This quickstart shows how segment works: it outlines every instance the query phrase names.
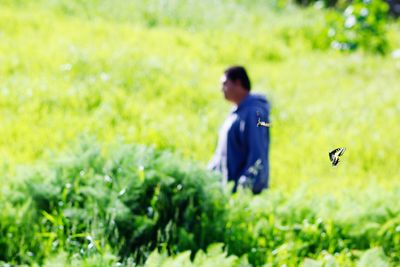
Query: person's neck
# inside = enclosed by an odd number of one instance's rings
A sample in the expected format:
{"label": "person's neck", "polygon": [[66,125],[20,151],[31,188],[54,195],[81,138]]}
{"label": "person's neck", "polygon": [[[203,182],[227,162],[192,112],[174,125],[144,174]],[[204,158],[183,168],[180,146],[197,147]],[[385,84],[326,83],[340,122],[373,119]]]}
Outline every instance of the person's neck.
{"label": "person's neck", "polygon": [[239,105],[249,94],[249,92],[247,91],[243,91],[245,92],[240,92],[242,93],[238,94],[234,102],[238,107]]}

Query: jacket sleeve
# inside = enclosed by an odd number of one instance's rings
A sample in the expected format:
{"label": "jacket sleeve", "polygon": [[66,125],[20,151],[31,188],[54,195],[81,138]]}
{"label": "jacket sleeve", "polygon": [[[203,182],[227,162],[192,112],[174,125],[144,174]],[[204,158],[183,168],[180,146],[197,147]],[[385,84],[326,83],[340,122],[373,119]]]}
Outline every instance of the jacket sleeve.
{"label": "jacket sleeve", "polygon": [[[247,154],[245,166],[239,179],[239,184],[247,187],[251,187],[254,193],[260,193],[262,189],[267,188],[268,186],[269,164],[268,160],[269,140],[269,128],[261,126],[258,128],[257,123],[258,118],[255,109],[254,112],[249,112],[246,117],[244,124],[243,137],[246,147],[248,153]],[[268,114],[265,114],[260,118],[264,121],[269,121]]]}

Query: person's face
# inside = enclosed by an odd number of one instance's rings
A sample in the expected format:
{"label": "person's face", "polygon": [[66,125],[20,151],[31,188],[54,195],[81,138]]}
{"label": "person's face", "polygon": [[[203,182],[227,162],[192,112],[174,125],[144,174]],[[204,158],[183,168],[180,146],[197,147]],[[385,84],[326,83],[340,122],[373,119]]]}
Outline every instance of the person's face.
{"label": "person's face", "polygon": [[232,101],[234,98],[236,88],[236,84],[231,80],[230,80],[225,76],[227,75],[223,75],[221,78],[221,84],[222,90],[224,94],[225,99],[229,100],[227,101]]}

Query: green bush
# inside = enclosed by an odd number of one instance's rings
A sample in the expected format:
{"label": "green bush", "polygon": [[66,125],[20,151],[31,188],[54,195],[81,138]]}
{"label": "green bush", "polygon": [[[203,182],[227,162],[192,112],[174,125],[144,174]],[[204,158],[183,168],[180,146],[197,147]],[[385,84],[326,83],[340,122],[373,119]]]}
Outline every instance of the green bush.
{"label": "green bush", "polygon": [[327,19],[330,23],[328,35],[331,41],[331,46],[335,49],[349,51],[360,49],[367,51],[381,54],[385,54],[388,50],[388,43],[386,34],[386,30],[388,6],[383,0],[355,0],[347,6],[343,12],[339,13],[328,13]]}
{"label": "green bush", "polygon": [[30,202],[26,202],[26,197],[25,195],[23,203],[14,197],[19,194],[14,192],[12,197],[11,193],[7,198],[0,200],[0,267],[3,261],[12,264],[18,264],[23,262],[28,264],[41,263],[46,254],[42,251],[43,246],[37,238],[37,234],[39,229],[38,224],[34,223],[37,219],[34,213],[30,209]]}
{"label": "green bush", "polygon": [[[217,177],[212,175],[195,165],[179,161],[176,157],[169,153],[139,146],[122,145],[112,151],[109,157],[102,156],[101,148],[90,142],[85,142],[69,156],[55,162],[48,168],[37,171],[27,179],[27,188],[22,190],[26,198],[30,198],[24,213],[32,216],[30,224],[35,230],[35,237],[30,240],[26,238],[20,242],[25,242],[33,254],[41,256],[36,260],[42,260],[50,254],[65,251],[72,257],[90,257],[95,254],[101,253],[109,247],[122,258],[133,257],[136,263],[144,261],[152,250],[165,247],[170,254],[188,250],[195,252],[200,249],[204,249],[212,242],[223,241],[223,232],[226,197],[222,194]],[[22,262],[27,260],[13,256],[19,249],[10,242],[0,242],[0,246],[10,253],[0,253],[0,260]],[[23,224],[17,225],[19,238],[32,236],[27,229],[23,229]],[[4,233],[10,233],[9,229],[5,227]]]}
{"label": "green bush", "polygon": [[[364,195],[365,199],[340,201],[326,197],[319,198],[307,197],[304,191],[300,190],[295,194],[289,197],[272,191],[266,192],[259,196],[254,197],[248,192],[240,192],[232,197],[227,208],[229,210],[225,235],[225,243],[229,253],[239,256],[247,253],[249,262],[255,266],[260,266],[267,263],[271,266],[280,266],[284,264],[288,266],[299,266],[304,263],[306,259],[315,259],[321,262],[333,262],[339,266],[348,266],[359,260],[363,252],[374,247],[381,247],[387,262],[398,264],[399,219],[398,212],[393,211],[400,208],[396,203],[394,208],[389,208],[392,204],[391,197],[395,197],[396,193],[387,197],[383,204],[381,196],[369,195]],[[361,207],[356,211],[351,208],[358,202]]]}
{"label": "green bush", "polygon": [[207,257],[219,258],[223,264],[248,264],[236,258],[245,257],[252,266],[278,266],[285,264],[292,266],[332,263],[347,266],[362,258],[363,252],[375,247],[382,250],[380,260],[395,264],[399,263],[399,209],[398,192],[376,194],[377,190],[358,196],[358,200],[308,196],[304,190],[299,190],[290,196],[271,190],[254,197],[247,189],[230,196],[222,191],[218,177],[192,163],[183,161],[171,153],[137,145],[120,145],[106,149],[99,147],[94,141],[86,140],[65,157],[55,160],[45,168],[37,168],[26,173],[26,186],[12,186],[0,203],[2,211],[0,218],[0,261],[16,264],[50,264],[58,259],[68,263],[79,262],[91,266],[98,264],[105,266],[110,262],[128,265],[132,262],[140,264],[157,259],[162,266],[182,261],[194,260],[194,266],[201,266],[200,258],[207,264],[206,256],[195,253],[214,243],[222,243],[224,253],[208,253]]}

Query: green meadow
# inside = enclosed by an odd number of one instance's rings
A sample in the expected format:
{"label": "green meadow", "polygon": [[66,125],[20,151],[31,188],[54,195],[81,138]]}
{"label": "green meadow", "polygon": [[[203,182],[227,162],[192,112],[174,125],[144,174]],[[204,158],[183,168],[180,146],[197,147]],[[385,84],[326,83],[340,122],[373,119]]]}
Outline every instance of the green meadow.
{"label": "green meadow", "polygon": [[[312,6],[304,8],[282,1],[124,1],[2,0],[0,4],[0,177],[0,265],[79,266],[285,266],[381,266],[400,265],[400,127],[400,59],[394,52],[400,48],[400,22],[389,18],[385,25],[388,52],[384,55],[366,50],[340,51],[332,49],[328,38],[329,18],[336,11]],[[234,195],[219,187],[218,176],[207,172],[205,168],[215,149],[218,129],[231,107],[224,99],[218,81],[225,68],[236,63],[248,68],[254,91],[264,93],[271,103],[271,110],[270,190],[256,197],[245,191]],[[332,168],[327,152],[338,147],[348,148],[338,166]]]}

